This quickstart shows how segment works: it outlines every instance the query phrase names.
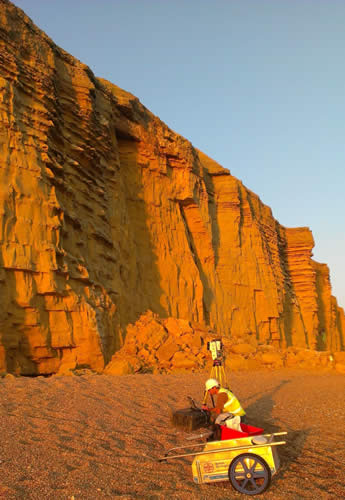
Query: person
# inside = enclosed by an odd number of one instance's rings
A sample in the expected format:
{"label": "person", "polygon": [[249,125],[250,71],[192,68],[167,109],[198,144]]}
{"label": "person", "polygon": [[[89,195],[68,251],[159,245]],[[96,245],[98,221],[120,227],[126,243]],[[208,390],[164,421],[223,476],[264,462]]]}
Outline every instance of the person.
{"label": "person", "polygon": [[235,395],[228,389],[222,388],[218,380],[212,378],[207,380],[205,384],[205,388],[208,393],[212,399],[216,395],[216,403],[214,408],[206,406],[208,405],[203,405],[203,409],[209,411],[211,414],[211,420],[215,421],[219,415],[224,413],[228,413],[235,417],[240,417],[240,422],[244,423],[246,414],[239,401]]}

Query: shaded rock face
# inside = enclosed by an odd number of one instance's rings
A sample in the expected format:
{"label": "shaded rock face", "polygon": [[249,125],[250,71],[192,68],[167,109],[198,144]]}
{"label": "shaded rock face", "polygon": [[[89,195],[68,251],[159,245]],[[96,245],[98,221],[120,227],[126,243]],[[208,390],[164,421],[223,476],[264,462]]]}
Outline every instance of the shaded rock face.
{"label": "shaded rock face", "polygon": [[250,344],[264,343],[279,347],[294,346],[336,351],[344,350],[344,313],[332,296],[327,265],[312,261],[313,236],[308,228],[285,229],[273,218],[271,209],[226,170],[167,127],[133,96],[106,81],[96,78],[89,68],[59,48],[18,9],[6,0],[0,0],[0,212],[1,230],[0,253],[0,369],[25,374],[52,373],[70,368],[87,366],[100,371],[122,345],[128,323],[133,323],[148,309],[164,318],[171,317],[201,324],[237,341]]}

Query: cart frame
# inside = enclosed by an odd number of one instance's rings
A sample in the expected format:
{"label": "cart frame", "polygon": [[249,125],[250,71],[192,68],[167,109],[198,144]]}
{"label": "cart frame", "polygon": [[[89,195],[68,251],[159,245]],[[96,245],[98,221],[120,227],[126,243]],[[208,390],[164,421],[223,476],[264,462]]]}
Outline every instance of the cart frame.
{"label": "cart frame", "polygon": [[[245,494],[252,495],[260,494],[268,488],[272,477],[278,470],[280,463],[276,446],[285,445],[287,441],[274,441],[274,437],[283,436],[288,433],[284,431],[268,434],[259,435],[267,439],[265,443],[256,444],[254,440],[257,436],[248,436],[218,441],[211,441],[170,448],[163,457],[158,458],[160,462],[193,456],[192,471],[194,482],[201,484],[229,480],[235,490]],[[205,448],[199,451],[201,447]]]}

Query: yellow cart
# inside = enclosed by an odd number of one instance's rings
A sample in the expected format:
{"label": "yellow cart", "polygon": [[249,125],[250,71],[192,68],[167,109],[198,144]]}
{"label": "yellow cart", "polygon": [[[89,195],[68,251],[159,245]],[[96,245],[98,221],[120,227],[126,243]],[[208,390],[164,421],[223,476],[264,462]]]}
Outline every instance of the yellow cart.
{"label": "yellow cart", "polygon": [[[255,495],[262,493],[269,487],[272,476],[279,470],[280,463],[276,446],[287,444],[285,441],[275,441],[275,437],[288,434],[286,432],[277,432],[277,433],[240,437],[218,441],[212,441],[171,448],[160,461],[193,456],[192,471],[194,481],[199,484],[229,480],[234,489],[244,494]],[[197,451],[198,447],[203,447],[203,451]],[[192,452],[192,448],[197,449]]]}

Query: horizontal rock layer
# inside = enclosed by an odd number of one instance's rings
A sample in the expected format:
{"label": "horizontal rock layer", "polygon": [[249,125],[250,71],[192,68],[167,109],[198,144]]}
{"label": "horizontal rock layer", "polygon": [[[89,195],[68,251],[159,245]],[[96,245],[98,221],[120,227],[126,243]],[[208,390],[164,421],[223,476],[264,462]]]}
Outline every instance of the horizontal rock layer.
{"label": "horizontal rock layer", "polygon": [[89,68],[59,48],[18,9],[6,0],[0,0],[0,276],[0,369],[25,374],[51,373],[84,366],[100,371],[122,345],[128,323],[133,323],[147,310],[168,317],[195,322],[237,341],[252,344],[270,344],[276,347],[292,346],[337,351],[344,350],[344,313],[332,296],[327,265],[312,261],[313,236],[308,228],[284,228],[274,218],[270,209],[227,170],[196,149],[185,139],[171,130],[141,104],[137,98],[106,81],[96,78]]}

